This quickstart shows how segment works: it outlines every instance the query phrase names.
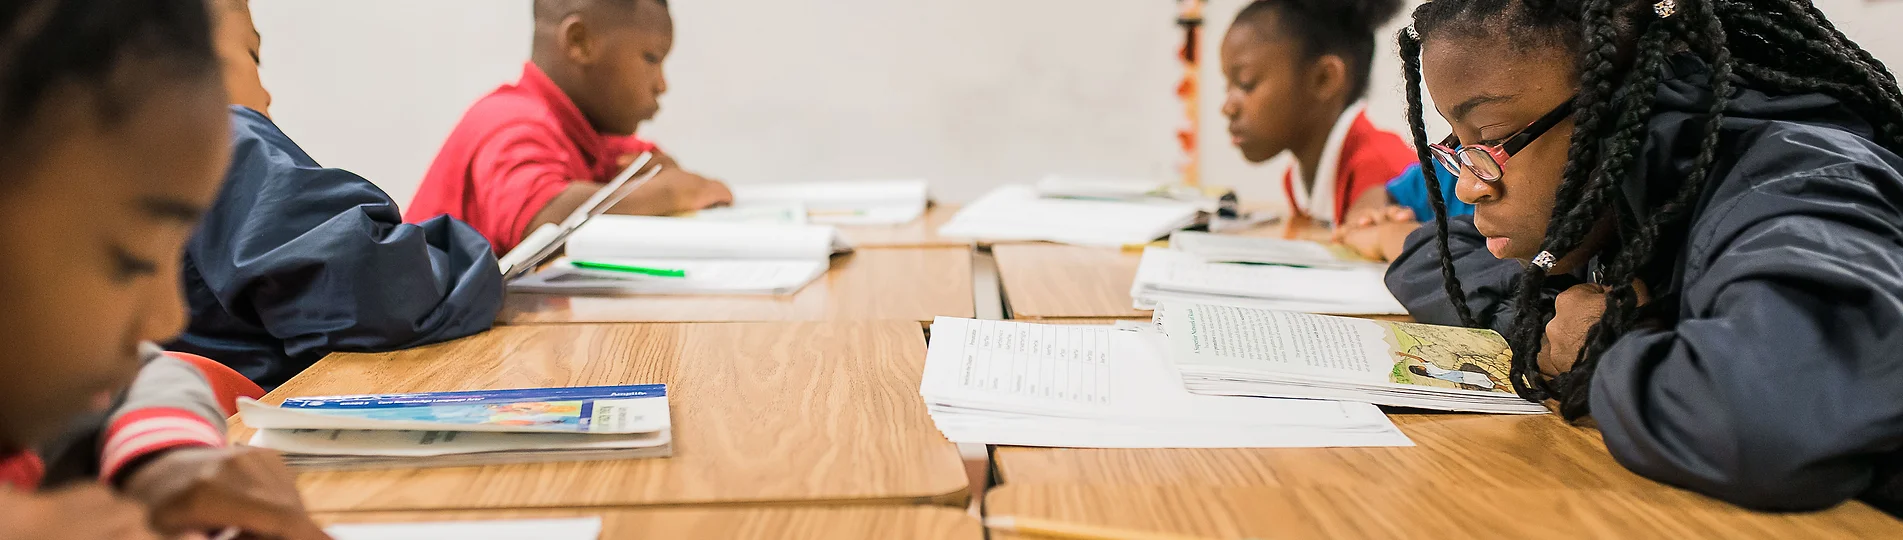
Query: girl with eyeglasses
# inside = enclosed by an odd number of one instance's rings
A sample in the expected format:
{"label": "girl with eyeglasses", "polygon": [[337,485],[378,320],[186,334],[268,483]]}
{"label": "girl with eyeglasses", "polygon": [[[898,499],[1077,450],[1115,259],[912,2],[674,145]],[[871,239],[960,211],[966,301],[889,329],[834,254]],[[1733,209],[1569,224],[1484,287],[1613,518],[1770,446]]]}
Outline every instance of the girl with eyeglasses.
{"label": "girl with eyeglasses", "polygon": [[[1436,0],[1420,6],[1400,40],[1408,85],[1410,118],[1419,160],[1457,171],[1456,196],[1476,207],[1472,219],[1440,217],[1413,235],[1387,277],[1391,290],[1423,322],[1492,327],[1506,335],[1514,350],[1513,385],[1529,401],[1554,400],[1568,420],[1591,416],[1615,459],[1639,474],[1757,510],[1813,510],[1858,497],[1893,514],[1903,512],[1903,157],[1903,97],[1891,72],[1837,29],[1808,0]],[[1423,128],[1423,90],[1454,132],[1436,145]],[[1437,208],[1445,204],[1436,184],[1427,190]]]}

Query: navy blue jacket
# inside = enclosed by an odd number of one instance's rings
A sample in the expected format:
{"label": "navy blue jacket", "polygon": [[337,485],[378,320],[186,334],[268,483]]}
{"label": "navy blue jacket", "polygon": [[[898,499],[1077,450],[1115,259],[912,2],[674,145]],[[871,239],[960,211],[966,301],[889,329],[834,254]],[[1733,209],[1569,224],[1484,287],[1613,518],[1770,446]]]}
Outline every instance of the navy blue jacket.
{"label": "navy blue jacket", "polygon": [[[1655,299],[1642,310],[1644,319],[1603,354],[1591,385],[1591,412],[1613,457],[1638,474],[1754,509],[1803,510],[1826,508],[1856,496],[1892,513],[1903,511],[1903,159],[1874,143],[1872,126],[1837,100],[1821,95],[1772,95],[1744,85],[1730,100],[1721,132],[1721,157],[1687,228],[1660,242],[1669,252],[1643,273]],[[1712,98],[1707,67],[1694,57],[1674,57],[1663,80],[1638,167],[1623,184],[1624,203],[1641,215],[1673,191],[1692,166]],[[1512,290],[1519,263],[1494,259],[1468,219],[1456,219],[1448,228],[1457,271],[1480,323],[1498,328],[1510,323]],[[1389,270],[1388,286],[1419,321],[1457,325],[1441,280],[1431,224],[1410,237],[1408,249]],[[1548,280],[1547,300],[1583,274]]]}
{"label": "navy blue jacket", "polygon": [[398,350],[467,336],[490,328],[500,308],[504,286],[488,241],[464,223],[443,216],[419,225],[404,224],[396,203],[372,183],[347,171],[321,167],[263,115],[240,106],[231,107],[233,155],[221,192],[187,245],[183,260],[183,283],[191,314],[190,326],[167,348],[204,355],[230,366],[267,388],[280,384],[331,352]]}

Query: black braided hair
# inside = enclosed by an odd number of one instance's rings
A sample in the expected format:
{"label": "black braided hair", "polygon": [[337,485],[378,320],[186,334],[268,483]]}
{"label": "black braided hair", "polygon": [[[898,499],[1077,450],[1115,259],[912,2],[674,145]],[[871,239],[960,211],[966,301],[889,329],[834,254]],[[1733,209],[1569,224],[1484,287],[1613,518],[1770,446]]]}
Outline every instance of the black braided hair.
{"label": "black braided hair", "polygon": [[[107,124],[119,123],[148,93],[143,89],[154,81],[116,81],[119,69],[131,63],[150,64],[152,73],[180,80],[198,79],[213,80],[217,65],[212,49],[207,8],[204,0],[15,0],[0,3],[0,66],[0,158],[14,158],[23,144],[33,141],[32,129],[41,114],[42,105],[58,90],[76,85],[99,90],[90,93],[98,120]],[[16,170],[8,163],[0,163],[0,171]]]}
{"label": "black braided hair", "polygon": [[[1516,283],[1514,319],[1506,336],[1515,353],[1511,374],[1516,391],[1529,400],[1557,399],[1567,419],[1590,414],[1590,384],[1600,356],[1637,321],[1639,275],[1653,262],[1667,257],[1673,235],[1684,228],[1719,159],[1720,127],[1736,81],[1785,94],[1821,93],[1838,99],[1875,126],[1877,143],[1903,153],[1903,97],[1893,73],[1831,24],[1809,0],[1675,0],[1676,13],[1661,19],[1654,11],[1657,0],[1435,0],[1415,9],[1412,26],[1399,37],[1408,87],[1410,121],[1417,149],[1427,145],[1421,100],[1420,44],[1442,34],[1507,35],[1520,47],[1559,46],[1575,55],[1579,81],[1572,143],[1540,250],[1561,259],[1582,246],[1600,223],[1612,222],[1616,235],[1598,254],[1607,290],[1605,314],[1589,331],[1571,370],[1549,381],[1538,375],[1537,360],[1551,306],[1541,299],[1546,270],[1529,264]],[[1686,178],[1660,178],[1660,182],[1677,182],[1671,196],[1636,212],[1620,202],[1622,179],[1635,170],[1667,57],[1682,53],[1695,54],[1711,66],[1713,99],[1704,122],[1700,149]],[[1450,262],[1444,211],[1439,216],[1442,265],[1450,296],[1466,325],[1475,325]],[[1426,177],[1437,212],[1440,207],[1438,178]],[[1429,153],[1419,153],[1424,167],[1432,167]]]}
{"label": "black braided hair", "polygon": [[1366,95],[1375,47],[1375,31],[1400,13],[1402,0],[1255,0],[1242,9],[1232,23],[1232,27],[1270,23],[1269,14],[1277,15],[1275,30],[1289,36],[1300,45],[1303,57],[1310,60],[1325,54],[1339,55],[1346,62],[1350,79],[1347,98],[1350,103]]}

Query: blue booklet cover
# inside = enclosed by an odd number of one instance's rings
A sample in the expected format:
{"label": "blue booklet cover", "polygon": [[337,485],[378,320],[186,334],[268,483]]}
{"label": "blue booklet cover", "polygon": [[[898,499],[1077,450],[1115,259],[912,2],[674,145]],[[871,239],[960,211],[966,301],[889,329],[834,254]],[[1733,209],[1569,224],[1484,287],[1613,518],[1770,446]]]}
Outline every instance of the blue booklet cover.
{"label": "blue booklet cover", "polygon": [[301,429],[406,429],[607,433],[645,433],[669,428],[665,384],[634,385],[308,397],[288,398],[277,409],[255,403],[245,407],[246,421],[255,427]]}

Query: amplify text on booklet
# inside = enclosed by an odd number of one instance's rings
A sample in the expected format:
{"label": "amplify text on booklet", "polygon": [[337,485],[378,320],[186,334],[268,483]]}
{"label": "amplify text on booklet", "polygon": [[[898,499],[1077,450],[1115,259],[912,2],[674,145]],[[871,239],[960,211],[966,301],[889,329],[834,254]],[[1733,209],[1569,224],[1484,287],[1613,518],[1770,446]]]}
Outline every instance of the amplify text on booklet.
{"label": "amplify text on booklet", "polygon": [[244,398],[238,403],[244,423],[259,430],[248,444],[283,451],[288,464],[309,468],[352,468],[450,466],[545,461],[662,457],[671,454],[671,422],[665,385],[639,385],[289,398],[277,408]]}
{"label": "amplify text on booklet", "polygon": [[1227,306],[1166,302],[1158,307],[1156,316],[1168,340],[1167,351],[1191,391],[1202,394],[1345,400],[1397,406],[1470,412],[1536,414],[1549,412],[1542,404],[1525,401],[1512,391],[1508,377],[1512,353],[1503,338],[1491,330],[1369,320]]}

